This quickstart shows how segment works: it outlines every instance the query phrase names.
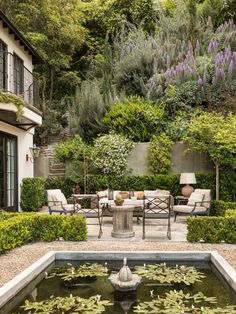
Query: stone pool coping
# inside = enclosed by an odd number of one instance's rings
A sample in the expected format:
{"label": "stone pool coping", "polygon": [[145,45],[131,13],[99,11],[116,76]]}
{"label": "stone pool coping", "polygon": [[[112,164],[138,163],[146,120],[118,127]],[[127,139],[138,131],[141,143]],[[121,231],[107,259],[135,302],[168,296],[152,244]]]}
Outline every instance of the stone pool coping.
{"label": "stone pool coping", "polygon": [[197,261],[211,262],[223,277],[236,294],[236,271],[217,251],[182,251],[178,252],[174,251],[139,251],[135,252],[119,251],[112,251],[110,252],[104,251],[52,251],[42,257],[3,286],[0,289],[0,309],[9,301],[23,289],[42,272],[50,265],[57,260],[84,260],[82,261],[91,260],[114,260],[118,259],[122,260],[125,256],[129,260],[144,260],[151,261],[158,260],[158,262],[165,261],[180,261],[184,262]]}

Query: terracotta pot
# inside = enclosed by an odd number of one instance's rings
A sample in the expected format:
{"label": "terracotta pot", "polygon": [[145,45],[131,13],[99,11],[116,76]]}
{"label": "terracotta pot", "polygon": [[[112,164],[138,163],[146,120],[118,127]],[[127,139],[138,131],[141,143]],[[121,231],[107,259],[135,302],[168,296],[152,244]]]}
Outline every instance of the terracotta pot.
{"label": "terracotta pot", "polygon": [[116,206],[122,206],[124,202],[124,199],[120,199],[122,200],[114,200]]}

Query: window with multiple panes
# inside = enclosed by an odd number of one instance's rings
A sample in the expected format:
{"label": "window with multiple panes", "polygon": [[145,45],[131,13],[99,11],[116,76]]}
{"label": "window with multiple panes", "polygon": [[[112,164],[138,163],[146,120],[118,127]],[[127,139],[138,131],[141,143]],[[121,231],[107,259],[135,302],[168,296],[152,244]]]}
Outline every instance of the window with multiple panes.
{"label": "window with multiple panes", "polygon": [[0,42],[0,90],[4,90],[3,91],[7,90],[7,46],[1,39]]}
{"label": "window with multiple panes", "polygon": [[18,95],[21,94],[23,94],[24,90],[24,71],[23,60],[21,59],[14,53],[13,57],[14,61],[14,76],[13,74],[14,80],[14,93]]}
{"label": "window with multiple panes", "polygon": [[0,207],[9,210],[17,210],[17,137],[1,132],[0,133]]}

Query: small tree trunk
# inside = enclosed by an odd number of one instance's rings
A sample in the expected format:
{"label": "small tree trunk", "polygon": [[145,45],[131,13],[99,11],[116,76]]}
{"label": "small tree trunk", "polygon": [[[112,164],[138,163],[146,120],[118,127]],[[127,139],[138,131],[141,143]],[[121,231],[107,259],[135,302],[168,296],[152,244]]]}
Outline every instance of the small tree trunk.
{"label": "small tree trunk", "polygon": [[219,200],[219,166],[216,162],[215,164],[216,172],[216,200]]}
{"label": "small tree trunk", "polygon": [[52,104],[53,93],[54,87],[54,71],[51,66],[50,71],[50,82],[51,80],[50,85],[50,99],[49,97],[50,107]]}

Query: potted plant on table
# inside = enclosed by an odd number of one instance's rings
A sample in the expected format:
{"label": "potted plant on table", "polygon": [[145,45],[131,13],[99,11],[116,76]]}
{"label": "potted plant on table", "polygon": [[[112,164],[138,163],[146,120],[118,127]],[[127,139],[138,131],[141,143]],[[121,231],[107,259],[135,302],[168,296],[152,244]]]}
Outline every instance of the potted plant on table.
{"label": "potted plant on table", "polygon": [[114,201],[116,206],[122,206],[124,202],[124,200],[121,194],[119,192],[116,196]]}

